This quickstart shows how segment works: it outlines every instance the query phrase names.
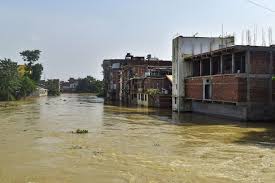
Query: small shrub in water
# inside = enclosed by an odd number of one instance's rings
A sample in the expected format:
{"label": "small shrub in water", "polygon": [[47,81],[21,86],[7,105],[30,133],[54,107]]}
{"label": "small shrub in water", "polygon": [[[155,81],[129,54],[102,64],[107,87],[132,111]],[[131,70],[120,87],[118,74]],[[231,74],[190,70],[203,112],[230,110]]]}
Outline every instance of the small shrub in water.
{"label": "small shrub in water", "polygon": [[72,133],[80,134],[84,134],[88,133],[88,130],[84,130],[78,129],[74,132]]}

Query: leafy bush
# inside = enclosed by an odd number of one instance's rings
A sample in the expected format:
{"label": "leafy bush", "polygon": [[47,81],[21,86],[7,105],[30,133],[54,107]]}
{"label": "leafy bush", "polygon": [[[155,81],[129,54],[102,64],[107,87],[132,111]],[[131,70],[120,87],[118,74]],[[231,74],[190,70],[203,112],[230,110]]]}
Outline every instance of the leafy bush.
{"label": "leafy bush", "polygon": [[99,80],[96,80],[94,77],[88,76],[86,78],[82,79],[78,79],[78,81],[77,92],[84,93],[98,93],[98,94],[102,93],[103,87],[103,82]]}
{"label": "leafy bush", "polygon": [[21,79],[21,86],[19,94],[20,94],[20,97],[24,97],[28,96],[33,92],[35,91],[36,87],[36,83],[27,76],[23,76]]}
{"label": "leafy bush", "polygon": [[160,93],[159,89],[148,89],[146,93],[150,96],[154,97],[160,94]]}
{"label": "leafy bush", "polygon": [[5,100],[9,101],[11,100],[15,100],[19,89],[21,85],[18,72],[17,69],[17,63],[13,62],[9,59],[3,59],[5,60],[0,60],[0,100]]}

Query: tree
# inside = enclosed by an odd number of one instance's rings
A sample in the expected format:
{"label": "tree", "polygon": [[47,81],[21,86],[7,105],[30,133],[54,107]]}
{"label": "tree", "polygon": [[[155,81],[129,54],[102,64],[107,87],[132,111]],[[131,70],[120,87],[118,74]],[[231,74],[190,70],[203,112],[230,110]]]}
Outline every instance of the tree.
{"label": "tree", "polygon": [[60,94],[60,84],[58,79],[53,79],[55,80],[48,80],[46,83],[46,87],[48,90],[48,95],[53,96],[59,96]]}
{"label": "tree", "polygon": [[26,62],[28,62],[28,66],[30,66],[31,67],[35,62],[39,60],[41,51],[39,50],[26,50],[22,52],[20,52],[20,55],[24,58],[22,59]]}
{"label": "tree", "polygon": [[77,92],[92,93],[102,93],[103,87],[103,82],[95,79],[95,78],[91,76],[87,76],[87,77],[83,79],[79,79],[78,82]]}
{"label": "tree", "polygon": [[34,66],[34,63],[38,61],[40,57],[41,51],[39,50],[26,50],[20,53],[20,54],[25,62],[27,62],[26,67],[27,67],[27,71],[26,73],[30,78],[36,82],[38,82],[40,81],[43,69],[43,66],[40,64],[35,64]]}
{"label": "tree", "polygon": [[31,93],[35,91],[36,87],[36,85],[34,81],[32,80],[27,76],[23,76],[21,79],[21,83],[20,94],[21,97],[25,97],[30,95]]}
{"label": "tree", "polygon": [[20,82],[19,75],[17,69],[18,68],[17,63],[13,62],[9,59],[3,59],[5,60],[0,60],[0,100],[15,100],[21,85]]}
{"label": "tree", "polygon": [[41,76],[43,71],[43,67],[42,64],[38,64],[40,63],[36,64],[33,66],[32,67],[31,79],[37,83],[41,80]]}

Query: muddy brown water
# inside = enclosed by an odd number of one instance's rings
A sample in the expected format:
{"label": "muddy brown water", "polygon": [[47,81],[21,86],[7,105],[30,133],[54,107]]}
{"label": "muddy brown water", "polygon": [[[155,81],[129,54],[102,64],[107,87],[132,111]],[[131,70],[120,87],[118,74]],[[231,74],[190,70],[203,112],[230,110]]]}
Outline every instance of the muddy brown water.
{"label": "muddy brown water", "polygon": [[[107,183],[141,183],[146,182],[151,183],[162,182],[166,183],[173,182],[248,182],[275,182],[275,126],[271,123],[243,123],[195,114],[171,114],[172,111],[107,105],[103,104],[101,99],[91,95],[66,94],[59,97],[48,97],[19,102],[15,105],[0,108],[0,183],[88,183],[92,182]],[[72,134],[77,128],[90,130],[88,134]]]}

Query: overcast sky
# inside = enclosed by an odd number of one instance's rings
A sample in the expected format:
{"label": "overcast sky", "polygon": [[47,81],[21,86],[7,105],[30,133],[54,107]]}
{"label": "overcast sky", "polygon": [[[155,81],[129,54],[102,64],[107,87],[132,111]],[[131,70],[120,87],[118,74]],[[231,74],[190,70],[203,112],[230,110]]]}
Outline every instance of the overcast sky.
{"label": "overcast sky", "polygon": [[102,71],[101,64],[103,59],[124,57],[127,52],[140,56],[151,54],[162,59],[171,59],[171,42],[173,37],[178,34],[191,36],[198,32],[200,36],[221,36],[221,28],[223,23],[225,32],[231,33],[235,32],[240,44],[242,30],[251,29],[252,33],[256,24],[258,28],[258,40],[261,39],[262,27],[267,31],[269,25],[275,32],[275,13],[271,11],[275,9],[275,0],[254,0],[271,9],[270,11],[243,0],[121,0],[0,0],[0,57],[10,58],[22,64],[19,52],[28,49],[40,49],[42,53],[41,61],[45,67],[44,75],[47,79],[58,78],[65,80],[71,77],[82,77],[90,75],[102,80]]}

